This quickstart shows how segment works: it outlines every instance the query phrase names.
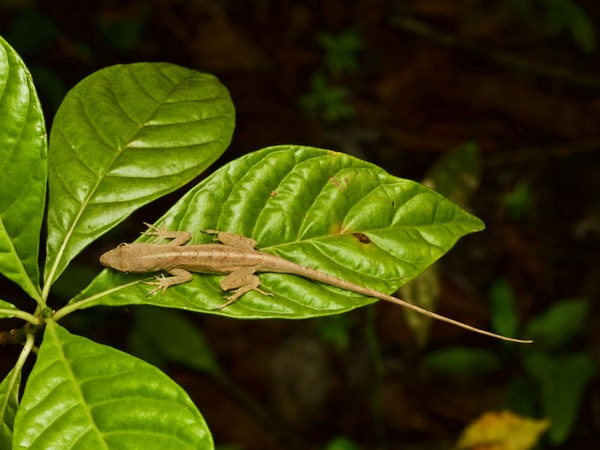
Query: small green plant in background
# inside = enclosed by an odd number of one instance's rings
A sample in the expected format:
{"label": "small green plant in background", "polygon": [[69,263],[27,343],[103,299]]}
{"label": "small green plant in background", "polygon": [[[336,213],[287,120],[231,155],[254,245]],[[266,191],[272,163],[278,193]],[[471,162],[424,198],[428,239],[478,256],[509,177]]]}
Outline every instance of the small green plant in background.
{"label": "small green plant in background", "polygon": [[525,219],[529,213],[533,204],[532,196],[530,187],[526,182],[522,181],[516,184],[511,190],[503,195],[502,200],[502,205],[506,210],[510,218],[516,221],[520,221]]}
{"label": "small green plant in background", "polygon": [[[373,299],[286,274],[261,273],[262,286],[274,296],[250,292],[223,310],[214,309],[224,301],[218,275],[195,275],[190,283],[170,288],[164,295],[147,296],[150,274],[126,274],[105,269],[63,307],[56,306],[52,293],[55,283],[85,247],[110,231],[140,207],[185,185],[212,164],[228,147],[233,132],[235,111],[227,90],[214,76],[164,62],[111,66],[92,74],[68,92],[55,117],[48,144],[43,113],[31,76],[18,54],[0,38],[0,155],[7,177],[0,177],[0,272],[31,297],[31,313],[4,299],[0,300],[0,318],[17,318],[25,323],[21,328],[0,333],[1,342],[24,346],[15,365],[0,384],[0,449],[93,448],[214,449],[209,427],[187,393],[157,367],[131,355],[70,332],[58,323],[74,312],[96,306],[152,306],[249,319],[271,318],[296,319],[335,315],[373,303]],[[282,145],[256,151],[228,164],[193,187],[156,222],[171,229],[190,231],[194,243],[210,243],[212,237],[200,231],[213,228],[254,238],[262,251],[312,265],[333,275],[390,294],[446,253],[463,235],[483,229],[483,223],[441,195],[415,182],[393,177],[379,167],[344,154],[305,146]],[[158,365],[176,361],[221,381],[227,378],[200,334],[181,316],[144,308],[134,310],[135,324],[129,343],[133,351]],[[37,265],[43,225],[47,231],[43,270]],[[35,362],[22,390],[22,368],[35,352]]]}
{"label": "small green plant in background", "polygon": [[341,436],[333,439],[325,446],[323,450],[361,450],[361,447],[353,440],[347,437]]}
{"label": "small green plant in background", "polygon": [[449,347],[425,354],[423,361],[424,368],[442,373],[454,373],[469,376],[488,374],[513,367],[508,388],[508,395],[504,407],[522,416],[548,419],[547,441],[553,445],[559,445],[566,441],[573,431],[582,404],[583,394],[597,371],[597,364],[586,349],[572,348],[570,344],[587,332],[590,303],[584,299],[565,299],[557,302],[548,309],[523,325],[518,317],[514,292],[506,279],[497,279],[491,287],[489,295],[492,314],[492,328],[499,333],[523,329],[523,335],[535,340],[535,347],[518,347],[507,343],[503,352],[485,348],[459,347]]}
{"label": "small green plant in background", "polygon": [[317,71],[311,75],[310,86],[311,90],[300,99],[300,104],[310,118],[319,120],[326,124],[332,124],[353,117],[354,111],[349,102],[350,97],[350,93],[345,87],[333,85],[322,71]]}
{"label": "small green plant in background", "polygon": [[323,61],[323,65],[332,78],[335,78],[345,75],[351,75],[356,73],[360,70],[358,55],[364,49],[366,45],[359,30],[355,28],[352,28],[336,35],[326,32],[319,34],[317,40],[324,52]]}
{"label": "small green plant in background", "polygon": [[541,29],[544,34],[551,36],[563,34],[568,35],[578,48],[587,55],[592,53],[597,49],[596,26],[593,19],[577,1],[573,0],[505,0],[502,5],[511,11],[526,25]]}
{"label": "small green plant in background", "polygon": [[323,51],[322,67],[314,71],[310,79],[310,91],[299,99],[300,105],[305,111],[308,117],[330,125],[354,117],[354,110],[350,102],[351,98],[350,90],[338,81],[342,76],[356,74],[360,68],[358,54],[364,49],[365,43],[358,29],[350,29],[337,35],[329,33],[321,33],[317,40]]}

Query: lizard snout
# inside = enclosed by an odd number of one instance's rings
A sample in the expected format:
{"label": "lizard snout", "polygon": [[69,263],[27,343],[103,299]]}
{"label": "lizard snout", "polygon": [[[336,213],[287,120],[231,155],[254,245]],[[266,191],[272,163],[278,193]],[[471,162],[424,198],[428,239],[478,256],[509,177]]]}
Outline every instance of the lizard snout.
{"label": "lizard snout", "polygon": [[117,247],[105,253],[100,256],[100,263],[104,266],[120,271],[125,272],[129,271],[128,265],[126,263],[126,258],[123,257],[123,251],[125,244],[122,244]]}

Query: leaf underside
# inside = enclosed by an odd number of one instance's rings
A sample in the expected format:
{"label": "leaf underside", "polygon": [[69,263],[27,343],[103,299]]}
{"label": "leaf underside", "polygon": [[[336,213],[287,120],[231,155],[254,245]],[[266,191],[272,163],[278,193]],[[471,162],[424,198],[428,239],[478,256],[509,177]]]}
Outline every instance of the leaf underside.
{"label": "leaf underside", "polygon": [[57,450],[135,448],[170,449],[213,449],[212,438],[202,417],[183,389],[158,369],[130,355],[69,333],[57,324],[49,323],[46,328],[43,342],[39,350],[38,357],[27,383],[15,422],[13,449],[45,448]]}
{"label": "leaf underside", "polygon": [[[452,247],[461,236],[483,228],[483,223],[435,192],[417,183],[391,176],[379,167],[344,154],[309,147],[279,146],[252,153],[225,166],[188,192],[160,221],[169,229],[187,230],[193,234],[191,244],[210,243],[214,237],[200,231],[210,229],[232,232],[255,239],[260,250],[389,294],[418,274]],[[150,288],[140,283],[153,275],[134,275],[105,270],[71,303],[86,299],[85,307],[96,305],[148,304],[214,313],[240,318],[305,318],[338,313],[371,303],[372,299],[295,276],[269,273],[260,274],[261,288],[273,293],[272,298],[253,291],[246,294],[235,303],[220,311],[213,310],[224,301],[219,282],[222,277],[214,275],[195,275],[192,282],[169,288],[165,295],[145,296]]]}

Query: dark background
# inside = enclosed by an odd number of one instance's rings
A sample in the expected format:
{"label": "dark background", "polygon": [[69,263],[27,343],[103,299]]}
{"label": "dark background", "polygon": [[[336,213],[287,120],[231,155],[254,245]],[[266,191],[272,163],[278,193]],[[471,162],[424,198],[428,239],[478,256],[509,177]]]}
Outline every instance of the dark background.
{"label": "dark background", "polygon": [[[214,167],[254,150],[277,144],[301,144],[343,151],[370,161],[403,178],[422,180],[440,157],[467,144],[477,149],[482,169],[477,189],[466,206],[487,223],[486,231],[463,239],[438,265],[441,288],[438,312],[489,329],[489,298],[495,285],[510,286],[522,325],[542,315],[558,301],[575,297],[589,300],[588,318],[558,352],[561,358],[580,352],[598,361],[598,323],[600,207],[600,61],[596,44],[600,4],[592,0],[410,1],[183,1],[5,1],[0,2],[0,34],[19,52],[31,71],[51,128],[52,117],[69,88],[94,71],[113,64],[146,61],[167,61],[217,75],[230,91],[237,111],[236,131],[230,148]],[[443,324],[434,324],[427,339],[419,341],[405,324],[403,311],[392,305],[377,304],[335,320],[283,321],[239,321],[212,316],[188,315],[201,329],[230,378],[224,381],[192,370],[180,361],[166,364],[163,369],[188,391],[205,417],[218,445],[235,444],[241,449],[323,448],[336,436],[346,436],[361,449],[450,449],[463,428],[482,413],[514,406],[510,387],[525,376],[518,350]],[[153,222],[181,195],[176,193],[146,209],[78,258],[79,272],[72,270],[57,288],[56,303],[64,302],[98,270],[97,254],[119,242],[136,238],[142,221]],[[576,421],[564,443],[554,443],[556,448],[587,449],[600,445],[600,385],[595,377],[580,388]],[[112,309],[86,313],[68,320],[76,332],[127,350],[133,311]],[[454,372],[429,370],[424,363],[434,351],[455,346],[482,349],[497,356],[504,365],[484,373],[474,368]],[[13,364],[19,349],[2,349],[3,374]],[[11,301],[20,295],[16,286],[4,284],[2,299]],[[569,393],[574,383],[562,378],[557,389]],[[539,404],[533,402],[532,416],[543,416]],[[536,380],[528,380],[530,389],[536,390]]]}

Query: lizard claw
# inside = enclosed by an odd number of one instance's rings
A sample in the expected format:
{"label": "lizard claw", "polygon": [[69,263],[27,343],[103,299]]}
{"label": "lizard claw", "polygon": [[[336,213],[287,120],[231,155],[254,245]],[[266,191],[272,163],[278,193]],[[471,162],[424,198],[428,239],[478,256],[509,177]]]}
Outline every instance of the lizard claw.
{"label": "lizard claw", "polygon": [[155,281],[152,281],[144,282],[144,284],[156,286],[156,287],[149,291],[145,296],[149,296],[159,291],[162,291],[162,295],[164,295],[169,285],[166,281],[166,277],[162,274],[159,276],[157,276]]}
{"label": "lizard claw", "polygon": [[153,236],[157,237],[152,242],[161,241],[168,238],[166,235],[170,233],[166,230],[164,223],[160,228],[148,223],[144,222],[142,223],[150,229],[144,232],[141,232],[142,235],[147,236]]}
{"label": "lizard claw", "polygon": [[244,294],[250,290],[254,290],[266,296],[273,297],[274,295],[273,293],[264,291],[258,288],[254,287],[250,289],[244,288],[239,288],[234,291],[232,295],[225,297],[227,301],[211,309],[214,310],[221,310],[228,306],[232,304],[239,298]]}

